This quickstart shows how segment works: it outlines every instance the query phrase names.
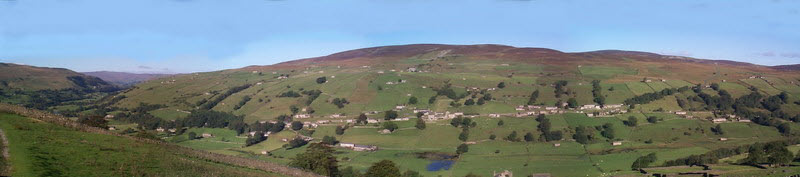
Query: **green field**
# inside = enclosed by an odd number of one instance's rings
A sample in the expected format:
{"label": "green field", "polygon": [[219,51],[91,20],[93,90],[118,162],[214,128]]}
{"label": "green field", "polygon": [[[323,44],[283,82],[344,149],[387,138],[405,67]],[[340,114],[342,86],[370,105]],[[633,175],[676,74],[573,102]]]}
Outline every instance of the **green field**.
{"label": "green field", "polygon": [[192,158],[179,154],[175,151],[161,146],[136,142],[129,139],[113,136],[79,132],[74,130],[53,125],[10,114],[0,113],[0,126],[4,131],[9,140],[10,156],[9,161],[13,166],[12,176],[280,176],[275,174],[243,168],[208,162],[204,160]]}

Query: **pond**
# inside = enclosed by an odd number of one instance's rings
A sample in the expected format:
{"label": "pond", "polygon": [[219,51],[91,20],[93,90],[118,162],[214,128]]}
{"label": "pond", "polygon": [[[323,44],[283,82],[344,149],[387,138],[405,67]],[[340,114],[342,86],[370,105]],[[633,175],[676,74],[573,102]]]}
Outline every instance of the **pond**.
{"label": "pond", "polygon": [[449,170],[455,162],[451,160],[432,160],[430,164],[427,165],[427,171],[432,171]]}

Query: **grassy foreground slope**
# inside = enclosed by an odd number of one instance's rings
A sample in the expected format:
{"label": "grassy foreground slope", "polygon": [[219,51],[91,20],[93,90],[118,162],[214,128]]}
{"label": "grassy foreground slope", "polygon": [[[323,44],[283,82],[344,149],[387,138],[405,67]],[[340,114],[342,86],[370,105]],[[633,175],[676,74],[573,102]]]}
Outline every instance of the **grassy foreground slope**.
{"label": "grassy foreground slope", "polygon": [[16,176],[280,176],[280,175],[268,172],[209,162],[205,160],[187,156],[163,146],[133,141],[129,139],[115,136],[89,133],[82,132],[48,123],[43,122],[8,113],[0,113],[0,127],[4,130],[9,141],[10,158],[8,162],[13,166],[11,175]]}

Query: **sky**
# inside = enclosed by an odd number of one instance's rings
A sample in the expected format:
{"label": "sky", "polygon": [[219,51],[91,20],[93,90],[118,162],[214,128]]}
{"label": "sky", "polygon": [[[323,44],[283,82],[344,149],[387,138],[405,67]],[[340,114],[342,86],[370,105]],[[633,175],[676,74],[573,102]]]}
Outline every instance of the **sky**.
{"label": "sky", "polygon": [[800,0],[727,0],[723,1],[639,0],[421,0],[147,0],[0,0],[0,62],[66,68],[81,72],[102,70],[144,73],[185,73],[237,68],[252,65],[267,65],[292,60],[326,55],[347,50],[378,46],[423,43],[452,44],[500,44],[521,47],[542,47],[568,52],[577,52],[612,49],[642,51],[699,58],[735,60],[764,65],[800,64]]}

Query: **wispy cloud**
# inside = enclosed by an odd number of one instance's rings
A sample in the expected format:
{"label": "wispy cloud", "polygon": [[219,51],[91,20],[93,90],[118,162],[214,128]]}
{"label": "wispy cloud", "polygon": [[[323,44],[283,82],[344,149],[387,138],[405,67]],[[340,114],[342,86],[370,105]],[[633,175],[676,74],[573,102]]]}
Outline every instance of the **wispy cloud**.
{"label": "wispy cloud", "polygon": [[765,52],[757,53],[758,56],[768,57],[772,57],[776,56],[775,52],[772,51],[769,51]]}
{"label": "wispy cloud", "polygon": [[781,55],[782,57],[791,58],[800,58],[800,53],[782,53]]}

